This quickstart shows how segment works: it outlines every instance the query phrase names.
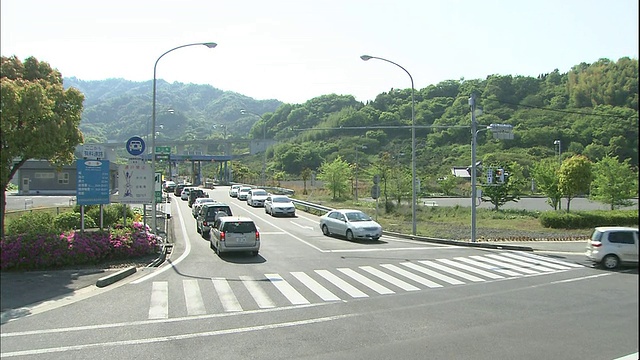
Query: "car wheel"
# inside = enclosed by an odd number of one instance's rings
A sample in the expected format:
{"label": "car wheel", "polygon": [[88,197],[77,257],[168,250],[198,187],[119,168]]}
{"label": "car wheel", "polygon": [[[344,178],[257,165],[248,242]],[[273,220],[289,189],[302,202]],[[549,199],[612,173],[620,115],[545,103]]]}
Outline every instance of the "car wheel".
{"label": "car wheel", "polygon": [[201,230],[196,224],[196,228],[198,234],[199,232],[201,235]]}
{"label": "car wheel", "polygon": [[215,250],[214,246],[212,241],[208,242],[211,244],[209,244],[211,249]]}
{"label": "car wheel", "polygon": [[265,214],[268,214],[267,208],[265,206],[264,210]]}
{"label": "car wheel", "polygon": [[619,265],[620,262],[618,257],[616,255],[610,254],[604,257],[601,263],[604,268],[609,269],[616,269]]}
{"label": "car wheel", "polygon": [[222,252],[220,251],[220,247],[219,245],[215,247],[215,251],[217,255],[221,257],[222,256]]}
{"label": "car wheel", "polygon": [[325,236],[330,236],[330,233],[326,224],[322,226],[322,231]]}
{"label": "car wheel", "polygon": [[352,241],[354,240],[354,238],[353,234],[351,230],[347,230],[346,235],[347,240]]}

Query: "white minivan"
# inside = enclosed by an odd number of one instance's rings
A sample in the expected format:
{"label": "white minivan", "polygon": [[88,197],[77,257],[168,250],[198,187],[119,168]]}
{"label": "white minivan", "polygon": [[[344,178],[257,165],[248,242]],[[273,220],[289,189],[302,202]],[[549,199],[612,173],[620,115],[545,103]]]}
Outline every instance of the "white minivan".
{"label": "white minivan", "polygon": [[587,243],[586,249],[586,253],[587,258],[595,263],[600,265],[607,269],[614,269],[618,267],[622,264],[637,264],[639,259],[638,251],[639,231],[637,228],[627,227],[611,227],[596,227]]}

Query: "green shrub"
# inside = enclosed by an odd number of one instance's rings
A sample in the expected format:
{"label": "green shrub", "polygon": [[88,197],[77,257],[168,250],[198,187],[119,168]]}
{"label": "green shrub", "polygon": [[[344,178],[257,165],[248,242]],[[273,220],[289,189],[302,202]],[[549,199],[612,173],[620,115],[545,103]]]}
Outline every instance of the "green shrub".
{"label": "green shrub", "polygon": [[50,234],[58,232],[53,223],[53,215],[47,212],[35,211],[33,212],[25,213],[18,218],[13,219],[7,224],[6,231],[6,235],[31,234]]}
{"label": "green shrub", "polygon": [[[124,204],[110,204],[103,207],[103,227],[107,228],[122,222]],[[100,225],[100,207],[97,205],[90,205],[90,206],[85,206],[85,214],[89,217],[91,217],[96,225]],[[130,207],[127,207],[127,216],[128,222],[133,221],[133,212]],[[89,207],[88,211],[87,207]]]}
{"label": "green shrub", "polygon": [[539,218],[541,225],[548,228],[563,229],[581,229],[590,228],[598,226],[638,226],[638,211],[634,210],[623,210],[607,211],[597,210],[599,211],[578,212],[566,213],[568,212],[547,211],[542,213]]}
{"label": "green shrub", "polygon": [[[66,212],[58,215],[53,219],[53,224],[56,229],[60,232],[65,232],[71,230],[77,229],[81,229],[81,214],[74,212]],[[95,221],[90,217],[85,215],[85,228],[93,228],[97,227]]]}

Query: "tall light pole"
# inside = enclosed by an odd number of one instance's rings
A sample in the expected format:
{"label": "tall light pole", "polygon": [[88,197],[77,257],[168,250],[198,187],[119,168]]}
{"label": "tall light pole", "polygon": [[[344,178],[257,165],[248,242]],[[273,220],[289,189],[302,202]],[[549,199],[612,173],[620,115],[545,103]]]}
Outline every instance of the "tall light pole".
{"label": "tall light pole", "polygon": [[475,116],[475,111],[476,107],[475,100],[475,95],[471,93],[471,97],[469,99],[469,104],[471,108],[471,124],[472,142],[471,147],[472,151],[471,158],[471,198],[472,202],[471,215],[471,242],[476,242],[476,191],[477,193],[476,184],[476,158],[477,128],[477,124]]}
{"label": "tall light pole", "polygon": [[266,185],[266,168],[267,156],[266,135],[266,122],[262,116],[256,113],[255,113],[242,109],[240,114],[251,114],[259,117],[261,120],[263,124],[263,132],[264,154],[262,167],[261,178],[262,187]]}
{"label": "tall light pole", "polygon": [[[561,153],[561,140],[559,139],[554,141],[554,145],[557,145],[558,149],[558,161],[561,167],[562,162]],[[561,197],[558,203],[558,209],[561,210],[562,199]]]}
{"label": "tall light pole", "polygon": [[395,65],[405,71],[411,79],[411,100],[412,104],[411,123],[411,129],[412,145],[411,143],[412,163],[412,234],[416,236],[416,212],[417,192],[416,188],[417,184],[416,173],[416,156],[415,119],[414,83],[411,74],[402,66],[390,60],[378,57],[366,55],[359,56],[360,58],[365,61],[372,59],[378,59]]}
{"label": "tall light pole", "polygon": [[363,149],[367,149],[367,148],[367,145],[357,146],[355,148],[355,196],[355,200],[357,203],[358,199],[358,150],[359,148]]}
{"label": "tall light pole", "polygon": [[198,43],[186,44],[171,49],[165,52],[157,58],[154,65],[153,78],[152,108],[152,131],[151,146],[152,168],[153,175],[151,176],[150,187],[152,194],[152,215],[153,219],[152,221],[153,227],[152,232],[157,235],[157,211],[156,207],[157,205],[155,195],[155,180],[156,158],[155,154],[156,124],[156,83],[157,65],[161,58],[168,53],[181,48],[198,45],[203,45],[209,48],[215,48],[218,44],[211,42],[202,42]]}

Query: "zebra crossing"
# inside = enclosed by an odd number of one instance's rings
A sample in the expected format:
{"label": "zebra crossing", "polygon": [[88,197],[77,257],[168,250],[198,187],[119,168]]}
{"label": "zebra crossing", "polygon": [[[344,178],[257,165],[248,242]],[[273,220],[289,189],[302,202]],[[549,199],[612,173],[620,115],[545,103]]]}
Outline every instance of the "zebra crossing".
{"label": "zebra crossing", "polygon": [[[240,276],[236,279],[230,279],[215,277],[205,280],[183,279],[181,286],[174,286],[184,299],[184,310],[179,306],[172,306],[172,316],[195,316],[221,312],[238,312],[288,306],[305,305],[313,303],[343,301],[380,295],[389,295],[401,292],[411,292],[447,286],[486,282],[510,278],[549,274],[584,267],[581,265],[529,253],[502,252],[491,254],[417,261],[411,262],[407,261],[394,264],[365,265],[352,268],[321,269],[305,272],[295,270],[285,274],[267,273],[260,277]],[[169,283],[165,281],[154,281],[151,286],[148,319],[166,319],[170,317],[169,294]],[[203,287],[216,295],[203,297]],[[212,285],[213,291],[208,290]]]}

